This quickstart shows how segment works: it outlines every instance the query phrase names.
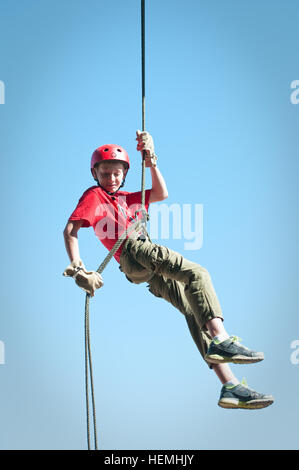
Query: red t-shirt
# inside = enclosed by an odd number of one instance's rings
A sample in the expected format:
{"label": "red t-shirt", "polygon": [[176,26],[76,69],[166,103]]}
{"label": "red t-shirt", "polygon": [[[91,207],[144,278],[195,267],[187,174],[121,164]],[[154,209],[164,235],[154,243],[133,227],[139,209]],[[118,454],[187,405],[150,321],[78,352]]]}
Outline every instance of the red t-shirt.
{"label": "red t-shirt", "polygon": [[[141,191],[132,193],[123,191],[119,191],[113,196],[110,195],[100,187],[94,186],[85,191],[79,201],[76,208],[68,220],[83,220],[83,227],[93,226],[96,235],[108,250],[111,250],[115,243],[123,232],[132,222],[135,215],[135,211],[141,208]],[[151,190],[145,190],[145,207],[148,211],[149,203],[149,199]],[[122,245],[114,255],[115,259],[119,262],[122,249]],[[141,212],[137,217],[141,219]]]}

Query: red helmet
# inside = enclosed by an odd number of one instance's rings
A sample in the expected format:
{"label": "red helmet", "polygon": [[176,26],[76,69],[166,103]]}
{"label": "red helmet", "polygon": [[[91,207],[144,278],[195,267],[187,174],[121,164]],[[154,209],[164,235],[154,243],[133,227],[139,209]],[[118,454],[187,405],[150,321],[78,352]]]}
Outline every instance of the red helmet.
{"label": "red helmet", "polygon": [[93,169],[96,163],[109,160],[120,161],[125,163],[128,169],[130,166],[129,157],[126,151],[122,147],[112,144],[104,145],[98,148],[93,152],[91,160],[91,169]]}

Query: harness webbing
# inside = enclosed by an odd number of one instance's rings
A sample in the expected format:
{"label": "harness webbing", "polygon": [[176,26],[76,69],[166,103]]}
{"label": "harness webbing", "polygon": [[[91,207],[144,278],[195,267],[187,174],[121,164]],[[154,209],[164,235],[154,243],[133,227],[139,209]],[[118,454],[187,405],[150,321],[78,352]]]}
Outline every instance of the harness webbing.
{"label": "harness webbing", "polygon": [[[86,400],[87,435],[88,450],[90,450],[90,433],[89,388],[89,378],[90,382],[92,404],[93,422],[94,444],[95,450],[98,450],[95,398],[92,362],[90,338],[90,323],[89,321],[90,315],[89,311],[90,295],[86,293],[85,306],[84,328],[85,334],[85,378]],[[146,222],[148,219],[148,215],[145,209],[145,152],[143,152],[142,161],[141,195],[141,210],[135,213],[135,222],[128,227],[120,236],[114,245],[97,270],[100,275],[127,237],[133,232],[139,230],[142,225],[146,228]],[[142,131],[145,131],[145,0],[141,0],[141,45],[142,67]],[[143,217],[138,219],[138,212],[142,212]]]}

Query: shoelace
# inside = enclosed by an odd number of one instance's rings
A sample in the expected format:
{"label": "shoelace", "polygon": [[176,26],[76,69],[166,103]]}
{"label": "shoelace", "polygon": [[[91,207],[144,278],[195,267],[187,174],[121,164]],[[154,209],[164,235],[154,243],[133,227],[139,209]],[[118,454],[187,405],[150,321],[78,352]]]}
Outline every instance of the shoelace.
{"label": "shoelace", "polygon": [[233,341],[231,342],[239,342],[239,344],[242,340],[243,339],[237,336],[233,335],[229,338]]}
{"label": "shoelace", "polygon": [[249,390],[254,398],[256,398],[260,395],[257,392],[249,387],[248,388],[247,379],[244,377],[243,377],[240,383],[242,385]]}
{"label": "shoelace", "polygon": [[247,379],[244,377],[243,377],[240,383],[242,385],[247,388],[250,388],[248,386]]}
{"label": "shoelace", "polygon": [[[228,337],[226,341],[229,340],[231,340],[231,342],[239,342],[239,344],[242,340],[241,338],[235,335],[232,335]],[[224,341],[223,339],[221,342],[220,340],[220,343]]]}
{"label": "shoelace", "polygon": [[246,350],[250,351],[250,349],[242,344],[243,345],[241,345],[242,338],[241,338],[237,336],[233,335],[229,338],[233,341],[231,342],[236,342],[240,344],[240,346],[242,346],[242,348]]}

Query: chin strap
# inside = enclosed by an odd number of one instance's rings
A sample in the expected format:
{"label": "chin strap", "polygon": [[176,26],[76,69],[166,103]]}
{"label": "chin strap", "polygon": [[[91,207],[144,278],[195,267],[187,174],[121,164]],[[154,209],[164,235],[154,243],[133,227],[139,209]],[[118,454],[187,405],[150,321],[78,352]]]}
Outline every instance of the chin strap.
{"label": "chin strap", "polygon": [[95,180],[97,183],[99,187],[105,191],[108,195],[113,196],[124,186],[125,182],[125,178],[124,178],[121,184],[118,189],[114,192],[110,192],[105,189],[99,182],[96,178]]}

